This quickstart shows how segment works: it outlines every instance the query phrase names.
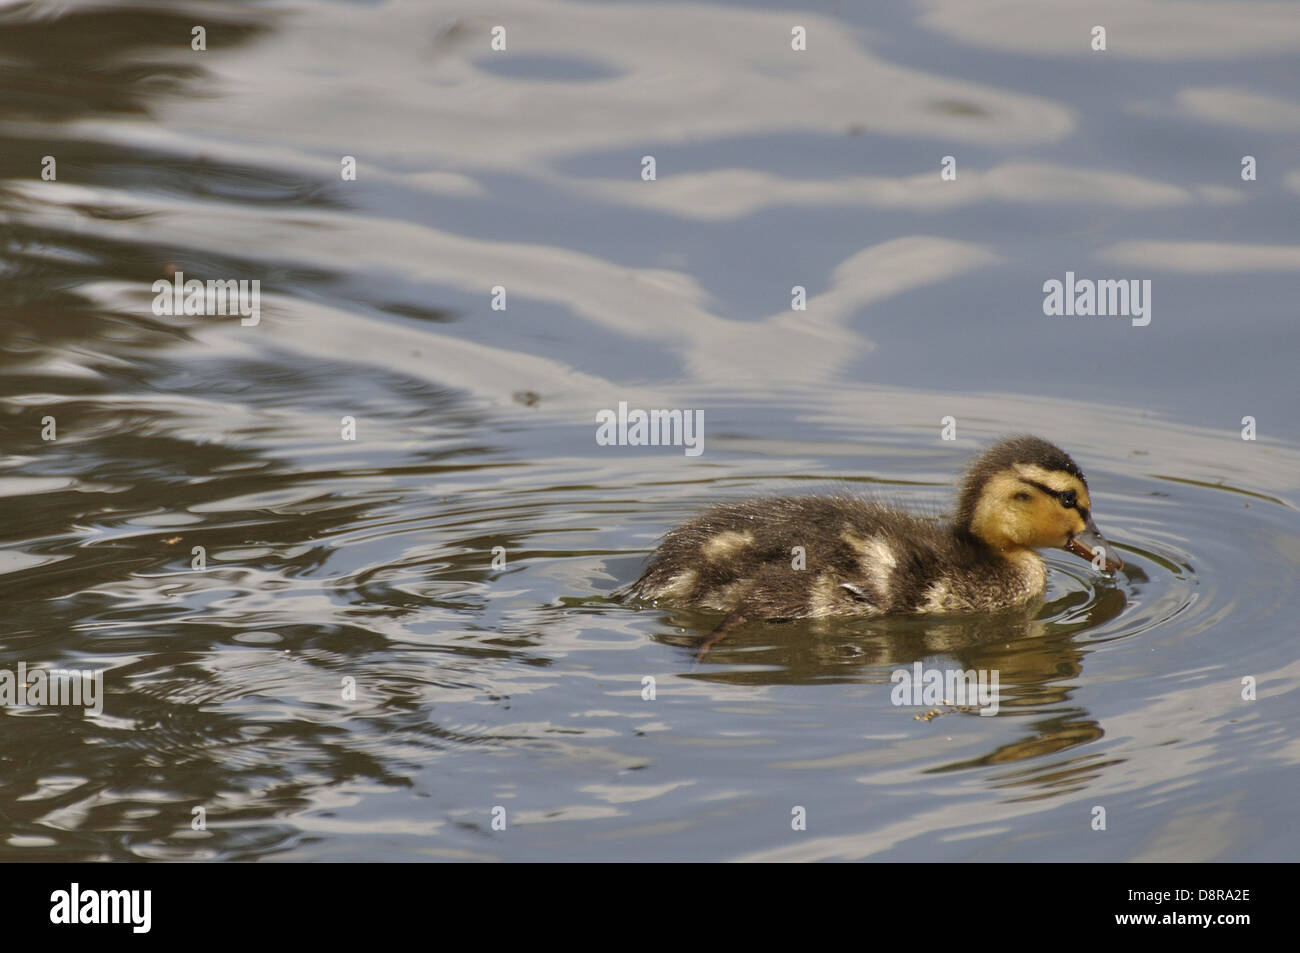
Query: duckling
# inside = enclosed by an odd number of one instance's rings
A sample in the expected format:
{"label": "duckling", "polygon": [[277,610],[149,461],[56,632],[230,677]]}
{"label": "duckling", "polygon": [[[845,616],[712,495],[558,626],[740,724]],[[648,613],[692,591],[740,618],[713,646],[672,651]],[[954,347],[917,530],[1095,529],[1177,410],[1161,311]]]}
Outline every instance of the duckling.
{"label": "duckling", "polygon": [[749,619],[786,619],[914,613],[991,612],[1023,605],[1045,591],[1046,569],[1035,549],[1058,546],[1089,560],[1101,559],[1108,570],[1123,568],[1121,560],[1093,523],[1089,490],[1082,471],[1066,453],[1048,441],[1030,435],[1004,439],[977,458],[966,473],[954,518],[947,526],[854,496],[774,497],[716,506],[666,534],[640,578],[626,590],[635,598],[676,607],[718,610],[728,613],[701,650]]}

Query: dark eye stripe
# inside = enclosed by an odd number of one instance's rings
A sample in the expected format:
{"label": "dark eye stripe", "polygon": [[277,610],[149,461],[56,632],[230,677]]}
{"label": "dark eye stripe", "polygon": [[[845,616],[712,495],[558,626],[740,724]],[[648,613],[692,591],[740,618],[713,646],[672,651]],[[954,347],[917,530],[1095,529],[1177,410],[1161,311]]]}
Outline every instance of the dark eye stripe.
{"label": "dark eye stripe", "polygon": [[[1058,491],[1046,485],[1021,476],[1021,481],[1056,499],[1063,507],[1074,509],[1082,516],[1085,521],[1091,517],[1088,509],[1079,505],[1077,499],[1077,494],[1075,490]],[[1064,498],[1065,493],[1075,494],[1075,500],[1074,504],[1067,504]]]}

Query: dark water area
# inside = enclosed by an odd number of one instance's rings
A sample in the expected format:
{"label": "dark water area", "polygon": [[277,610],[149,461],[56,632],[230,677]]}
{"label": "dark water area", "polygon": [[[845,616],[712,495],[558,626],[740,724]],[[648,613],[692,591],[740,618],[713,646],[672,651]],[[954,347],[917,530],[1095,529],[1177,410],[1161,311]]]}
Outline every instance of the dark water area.
{"label": "dark water area", "polygon": [[[1300,507],[1297,281],[1300,271],[1300,20],[1289,5],[1255,2],[769,4],[668,2],[104,3],[0,3],[0,691],[34,669],[102,672],[99,705],[0,704],[0,860],[914,860],[1276,861],[1300,856],[1293,791],[1300,782]],[[1126,561],[1116,575],[1054,550],[1044,602],[1027,613],[747,625],[697,662],[692,644],[719,616],[627,604],[618,598],[663,533],[710,503],[766,493],[849,490],[938,516],[971,456],[1010,432],[1037,433],[1066,447],[1088,474],[1096,520]],[[892,703],[893,672],[923,667],[999,672],[998,714]],[[620,406],[703,410],[703,449],[600,445],[596,414]],[[1151,282],[1142,315],[1046,315],[1044,284],[1067,278]],[[154,283],[183,279],[260,282],[257,315],[164,313]]]}

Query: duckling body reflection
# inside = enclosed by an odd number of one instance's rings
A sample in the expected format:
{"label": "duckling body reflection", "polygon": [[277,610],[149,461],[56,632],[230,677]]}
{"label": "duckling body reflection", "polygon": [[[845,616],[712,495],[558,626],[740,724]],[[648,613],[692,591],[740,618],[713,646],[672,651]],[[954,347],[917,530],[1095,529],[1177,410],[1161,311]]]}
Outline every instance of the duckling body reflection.
{"label": "duckling body reflection", "polygon": [[708,644],[746,620],[866,616],[900,613],[992,612],[1023,605],[1044,592],[1047,571],[1036,549],[1060,547],[1113,571],[1123,566],[1112,545],[1102,537],[1092,518],[1090,494],[1082,471],[1064,451],[1040,438],[1024,436],[1003,440],[977,458],[966,474],[953,520],[947,526],[852,496],[764,498],[714,507],[666,535],[640,578],[629,587],[631,596],[667,606],[717,610],[728,613]]}

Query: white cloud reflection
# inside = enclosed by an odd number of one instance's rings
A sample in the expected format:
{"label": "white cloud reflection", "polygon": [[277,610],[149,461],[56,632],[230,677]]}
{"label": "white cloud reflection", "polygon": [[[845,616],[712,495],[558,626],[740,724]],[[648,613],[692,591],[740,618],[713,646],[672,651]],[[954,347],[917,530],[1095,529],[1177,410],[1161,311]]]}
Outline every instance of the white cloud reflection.
{"label": "white cloud reflection", "polygon": [[959,167],[955,181],[941,181],[937,153],[933,170],[908,176],[857,176],[818,180],[795,180],[752,169],[725,169],[674,174],[650,185],[634,180],[571,178],[560,180],[565,186],[588,195],[594,193],[609,201],[702,221],[730,220],[778,206],[838,208],[848,206],[931,212],[989,202],[1029,204],[1037,206],[1056,204],[1106,205],[1123,208],[1156,208],[1192,205],[1201,200],[1219,204],[1242,200],[1240,193],[1212,185],[1186,188],[1157,180],[1118,172],[1077,168],[1042,162],[1009,162],[986,171]]}
{"label": "white cloud reflection", "polygon": [[1300,271],[1300,245],[1283,245],[1218,242],[1135,240],[1115,243],[1096,253],[1099,260],[1163,270],[1198,274]]}
{"label": "white cloud reflection", "polygon": [[[1278,133],[1300,130],[1300,105],[1292,99],[1284,99],[1236,87],[1185,88],[1176,97],[1176,113],[1190,118],[1263,132]],[[1300,22],[1300,6],[1294,12]]]}
{"label": "white cloud reflection", "polygon": [[[990,0],[975,6],[968,0],[918,0],[921,24],[954,39],[976,46],[1042,57],[1086,57],[1101,56],[1154,61],[1193,59],[1227,60],[1266,55],[1280,55],[1300,51],[1300,20],[1293,2],[1210,2],[1198,0]],[[1103,55],[1090,49],[1092,26],[1103,25],[1107,32],[1107,48]]]}
{"label": "white cloud reflection", "polygon": [[[403,164],[437,163],[460,170],[491,169],[533,174],[547,161],[594,152],[787,132],[840,135],[854,126],[885,135],[1004,146],[1059,141],[1074,129],[1069,110],[1045,98],[896,65],[869,51],[842,21],[829,17],[698,5],[591,4],[550,0],[498,0],[485,12],[466,18],[463,0],[431,3],[390,2],[376,7],[329,4],[300,5],[270,56],[259,43],[227,51],[203,61],[220,96],[158,104],[158,120],[203,142],[296,142],[305,150],[365,155],[371,164],[399,156]],[[499,66],[528,57],[610,64],[612,69],[578,81],[506,75]],[[507,26],[508,52],[491,54],[488,30],[497,23]],[[808,52],[790,51],[790,28],[795,21],[808,27]],[[338,50],[347,49],[348,72],[336,77]],[[322,97],[321,76],[330,76],[329,97]]]}

